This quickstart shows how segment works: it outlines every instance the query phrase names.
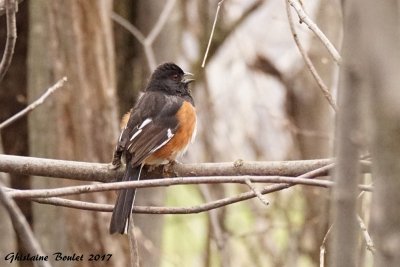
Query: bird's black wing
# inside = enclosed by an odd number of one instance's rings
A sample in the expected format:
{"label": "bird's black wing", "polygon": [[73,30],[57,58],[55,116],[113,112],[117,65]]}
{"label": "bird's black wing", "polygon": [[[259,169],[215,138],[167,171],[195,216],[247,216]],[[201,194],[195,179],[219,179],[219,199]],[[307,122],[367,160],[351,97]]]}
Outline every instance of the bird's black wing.
{"label": "bird's black wing", "polygon": [[121,133],[117,147],[119,150],[129,154],[128,158],[132,166],[140,165],[147,157],[167,143],[174,135],[178,129],[179,123],[175,115],[181,106],[183,101],[183,100],[175,96],[167,95],[156,92],[149,92],[144,94],[137,104],[132,110],[128,123]]}

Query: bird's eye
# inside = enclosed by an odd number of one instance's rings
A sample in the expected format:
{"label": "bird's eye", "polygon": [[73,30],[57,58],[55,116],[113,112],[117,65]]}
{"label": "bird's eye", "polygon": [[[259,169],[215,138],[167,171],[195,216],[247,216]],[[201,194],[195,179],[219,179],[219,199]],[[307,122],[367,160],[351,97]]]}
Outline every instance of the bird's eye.
{"label": "bird's eye", "polygon": [[179,79],[179,75],[177,74],[175,74],[171,76],[171,79],[175,80],[173,81],[178,81]]}

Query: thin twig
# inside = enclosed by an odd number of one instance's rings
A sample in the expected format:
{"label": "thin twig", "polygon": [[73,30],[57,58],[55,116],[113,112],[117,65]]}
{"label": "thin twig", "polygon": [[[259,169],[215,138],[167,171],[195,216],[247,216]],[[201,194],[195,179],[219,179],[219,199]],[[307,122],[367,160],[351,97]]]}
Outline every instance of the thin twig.
{"label": "thin twig", "polygon": [[17,3],[13,0],[5,0],[6,17],[7,27],[7,36],[5,48],[4,53],[2,59],[0,63],[0,82],[2,81],[11,63],[14,52],[16,42],[17,34],[16,23],[16,19]]}
{"label": "thin twig", "polygon": [[145,43],[149,45],[152,45],[157,37],[160,33],[167,21],[170,17],[170,13],[171,13],[176,3],[176,0],[168,0],[163,9],[156,23],[146,38]]}
{"label": "thin twig", "polygon": [[[177,207],[144,207],[134,206],[132,211],[136,213],[159,214],[185,214],[200,213],[232,204],[250,199],[257,196],[251,191],[234,196],[221,199],[211,202],[191,207],[183,207],[185,208]],[[31,200],[33,201],[41,203],[87,210],[109,212],[113,210],[113,205],[100,204],[83,202],[58,198],[36,198]],[[298,178],[314,178],[324,174],[336,165],[333,163],[310,171],[299,176]],[[262,194],[267,194],[291,187],[291,184],[283,183],[266,187],[259,192]]]}
{"label": "thin twig", "polygon": [[[15,198],[34,198],[49,197],[62,196],[95,192],[118,190],[128,188],[138,188],[157,187],[177,185],[199,184],[232,183],[240,183],[245,184],[247,179],[254,183],[268,183],[287,184],[287,187],[297,184],[331,188],[335,183],[331,181],[315,179],[311,180],[307,178],[299,177],[262,176],[211,176],[209,177],[187,177],[169,178],[153,179],[137,181],[117,182],[102,184],[96,184],[72,186],[50,189],[15,190],[10,189],[8,192],[9,196]],[[364,185],[360,185],[358,189],[366,191],[372,191],[371,187]]]}
{"label": "thin twig", "polygon": [[[45,255],[40,245],[36,239],[26,219],[21,211],[13,199],[11,199],[3,189],[5,185],[1,180],[0,182],[0,202],[3,204],[10,216],[13,226],[19,237],[19,238],[23,243],[28,252],[32,255]],[[52,265],[48,262],[44,261],[38,261],[36,265],[43,267],[49,267]]]}
{"label": "thin twig", "polygon": [[134,227],[132,216],[130,218],[130,223],[132,227],[130,227],[130,229],[128,233],[129,245],[130,249],[131,261],[131,266],[134,267],[139,267],[140,265],[140,260],[139,253],[138,244],[136,236],[135,229],[137,227]]}
{"label": "thin twig", "polygon": [[67,80],[67,79],[68,78],[64,77],[61,79],[55,84],[49,88],[48,88],[46,92],[42,95],[35,101],[19,112],[0,124],[0,130],[8,126],[17,120],[21,118],[39,106],[43,104],[45,100],[57,90],[62,87]]}
{"label": "thin twig", "polygon": [[361,230],[363,234],[367,249],[373,254],[376,252],[374,244],[366,226],[362,219],[358,214],[357,216],[357,220],[359,224]]}
{"label": "thin twig", "polygon": [[245,182],[248,187],[255,193],[258,198],[264,205],[268,206],[269,204],[268,200],[264,197],[261,193],[253,184],[250,180],[251,179],[246,179]]}
{"label": "thin twig", "polygon": [[114,12],[111,12],[111,18],[121,26],[131,33],[131,34],[144,46],[146,37],[141,33],[139,29],[137,29],[134,25],[124,18],[118,14]]}
{"label": "thin twig", "polygon": [[217,8],[213,24],[212,28],[208,42],[206,50],[201,67],[203,68],[205,67],[205,63],[208,56],[209,51],[211,44],[215,29],[219,14],[221,6],[225,0],[222,0],[218,2]]}
{"label": "thin twig", "polygon": [[329,53],[332,57],[336,63],[340,64],[342,59],[339,53],[334,46],[325,35],[319,28],[310,18],[304,11],[301,4],[298,1],[294,0],[287,0],[288,2],[294,9],[297,13],[301,22],[307,25],[312,32],[319,38],[322,43],[327,49]]}
{"label": "thin twig", "polygon": [[325,258],[326,248],[326,244],[327,238],[333,226],[333,224],[331,224],[331,225],[327,231],[324,237],[320,247],[320,267],[324,267],[325,265]]}
{"label": "thin twig", "polygon": [[286,10],[291,31],[295,42],[300,52],[307,67],[310,71],[313,77],[317,83],[320,89],[327,100],[329,104],[330,104],[334,111],[337,111],[337,106],[333,99],[329,89],[328,88],[325,84],[322,79],[319,75],[312,62],[308,56],[298,37],[295,27],[293,19],[289,5],[292,1],[291,0],[287,0],[286,2],[285,0],[286,6]]}

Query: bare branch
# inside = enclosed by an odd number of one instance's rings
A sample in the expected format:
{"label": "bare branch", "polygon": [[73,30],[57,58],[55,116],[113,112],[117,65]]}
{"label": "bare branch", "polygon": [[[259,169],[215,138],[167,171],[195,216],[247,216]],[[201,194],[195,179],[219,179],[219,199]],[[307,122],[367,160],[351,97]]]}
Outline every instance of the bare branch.
{"label": "bare branch", "polygon": [[145,36],[141,33],[139,29],[137,29],[134,25],[124,18],[118,14],[114,12],[111,12],[111,18],[121,26],[131,33],[143,46],[145,43]]}
{"label": "bare branch", "polygon": [[373,254],[376,252],[374,244],[366,226],[364,222],[360,216],[358,214],[357,216],[357,220],[359,224],[361,230],[365,240],[367,249]]}
{"label": "bare branch", "polygon": [[320,89],[327,100],[329,104],[330,104],[334,111],[337,111],[337,106],[333,99],[329,89],[328,88],[325,84],[322,79],[319,75],[313,64],[299,40],[295,27],[292,15],[289,7],[289,3],[293,1],[290,0],[286,0],[288,1],[285,1],[286,5],[286,10],[289,22],[290,28],[291,31],[295,42],[300,52],[307,67],[310,71],[313,77],[317,83]]}
{"label": "bare branch", "polygon": [[248,186],[255,194],[264,205],[268,206],[269,204],[268,200],[262,195],[260,191],[256,188],[255,187],[251,181],[250,179],[246,179],[245,182],[247,186],[248,184]]}
{"label": "bare branch", "polygon": [[[161,214],[187,214],[204,212],[249,199],[256,197],[255,193],[251,191],[233,197],[229,197],[208,203],[196,206],[185,208],[143,207],[133,206],[133,212],[138,213]],[[33,201],[41,203],[75,208],[88,210],[109,212],[113,210],[113,205],[97,204],[57,198],[34,198]],[[334,166],[334,164],[330,164],[308,172],[294,179],[303,178],[313,178],[325,173]],[[260,191],[261,194],[265,194],[275,192],[293,186],[290,184],[284,183],[266,187]],[[9,190],[8,193],[17,190]]]}
{"label": "bare branch", "polygon": [[170,16],[169,16],[175,6],[176,0],[168,0],[164,7],[160,16],[156,23],[149,34],[148,35],[145,41],[146,44],[151,45],[153,44],[156,38],[159,34]]}
{"label": "bare branch", "polygon": [[[5,4],[5,0],[0,0],[0,16],[4,15],[6,12]],[[19,1],[17,1],[19,5],[20,3],[24,1],[22,0],[18,0]]]}
{"label": "bare branch", "polygon": [[[127,188],[161,187],[175,185],[202,184],[229,183],[237,183],[246,184],[247,180],[254,183],[268,183],[287,184],[287,187],[297,184],[322,187],[328,188],[334,185],[332,181],[303,178],[304,177],[292,177],[270,176],[207,176],[203,177],[189,177],[167,178],[143,180],[137,181],[117,182],[101,184],[96,184],[73,186],[50,189],[15,190],[12,189],[6,190],[10,197],[17,198],[35,198],[61,196],[94,192],[117,190]],[[372,191],[372,186],[360,185],[358,189],[366,191]]]}
{"label": "bare branch", "polygon": [[[84,181],[93,181],[106,182],[115,180],[123,175],[124,169],[113,170],[111,164],[93,163],[73,161],[60,160],[21,156],[5,155],[0,155],[0,172],[4,172],[29,175],[65,178]],[[296,176],[327,165],[334,161],[331,159],[319,159],[317,160],[287,161],[256,162],[254,161],[243,161],[239,166],[233,162],[213,163],[180,164],[178,163],[165,166],[164,171],[170,176],[216,176],[257,175]],[[370,164],[368,161],[360,161],[364,168],[364,172],[369,172]],[[320,176],[328,174],[328,167]]]}
{"label": "bare branch", "polygon": [[[4,206],[9,214],[13,224],[14,228],[18,235],[20,239],[23,243],[28,252],[34,255],[45,255],[40,245],[36,239],[30,227],[23,214],[19,208],[14,201],[14,200],[10,198],[4,190],[4,184],[0,179],[0,201]],[[37,261],[38,266],[47,267],[51,266],[49,262],[43,261]]]}
{"label": "bare branch", "polygon": [[14,52],[16,41],[17,36],[16,21],[17,3],[13,0],[5,0],[6,17],[7,25],[7,36],[5,48],[4,53],[2,59],[0,63],[0,82],[2,81],[11,63]]}
{"label": "bare branch", "polygon": [[287,0],[287,1],[294,9],[297,13],[299,17],[301,23],[305,23],[314,34],[319,38],[322,43],[327,49],[329,53],[332,57],[336,63],[340,64],[341,62],[341,57],[339,53],[334,46],[325,35],[319,28],[310,18],[304,11],[301,5],[298,1],[294,0]]}
{"label": "bare branch", "polygon": [[324,237],[322,243],[320,247],[320,259],[319,257],[320,263],[319,267],[324,267],[325,265],[325,261],[326,247],[326,243],[329,233],[330,233],[333,226],[333,224],[331,224]]}
{"label": "bare branch", "polygon": [[222,0],[218,2],[217,8],[213,24],[209,39],[206,50],[201,67],[204,68],[205,64],[205,62],[207,58],[211,44],[211,43],[214,33],[220,10],[221,6],[225,0]]}
{"label": "bare branch", "polygon": [[[252,192],[247,192],[233,197],[229,197],[212,202],[187,208],[176,208],[154,207],[143,207],[133,206],[133,212],[138,213],[163,214],[187,214],[204,212],[249,199],[254,198],[256,195]],[[36,202],[61,206],[71,207],[81,209],[99,211],[107,211],[109,212],[113,210],[113,205],[108,205],[91,203],[55,198],[37,198],[32,200]],[[324,174],[330,169],[334,167],[333,163],[327,165],[300,175],[298,178],[313,178]],[[270,186],[260,190],[261,194],[265,194],[275,192],[290,187],[290,184],[280,184],[276,185]]]}
{"label": "bare branch", "polygon": [[52,87],[48,88],[46,92],[40,97],[35,101],[25,108],[16,114],[0,124],[0,130],[8,126],[17,120],[21,118],[39,106],[43,104],[45,100],[57,90],[62,87],[67,80],[67,79],[68,78],[64,77],[61,79],[55,84]]}

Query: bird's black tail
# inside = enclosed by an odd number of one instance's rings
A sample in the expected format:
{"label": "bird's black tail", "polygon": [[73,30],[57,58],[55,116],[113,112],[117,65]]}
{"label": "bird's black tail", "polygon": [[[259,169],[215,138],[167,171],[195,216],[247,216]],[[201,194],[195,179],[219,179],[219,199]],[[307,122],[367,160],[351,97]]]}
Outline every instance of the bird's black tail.
{"label": "bird's black tail", "polygon": [[[126,233],[129,226],[129,221],[132,211],[133,204],[135,197],[136,189],[120,189],[117,200],[113,210],[109,230],[110,234],[118,233],[122,234]],[[122,181],[129,181],[138,180],[140,175],[141,167],[142,166],[132,167],[131,164],[127,164],[126,170],[124,175]]]}

